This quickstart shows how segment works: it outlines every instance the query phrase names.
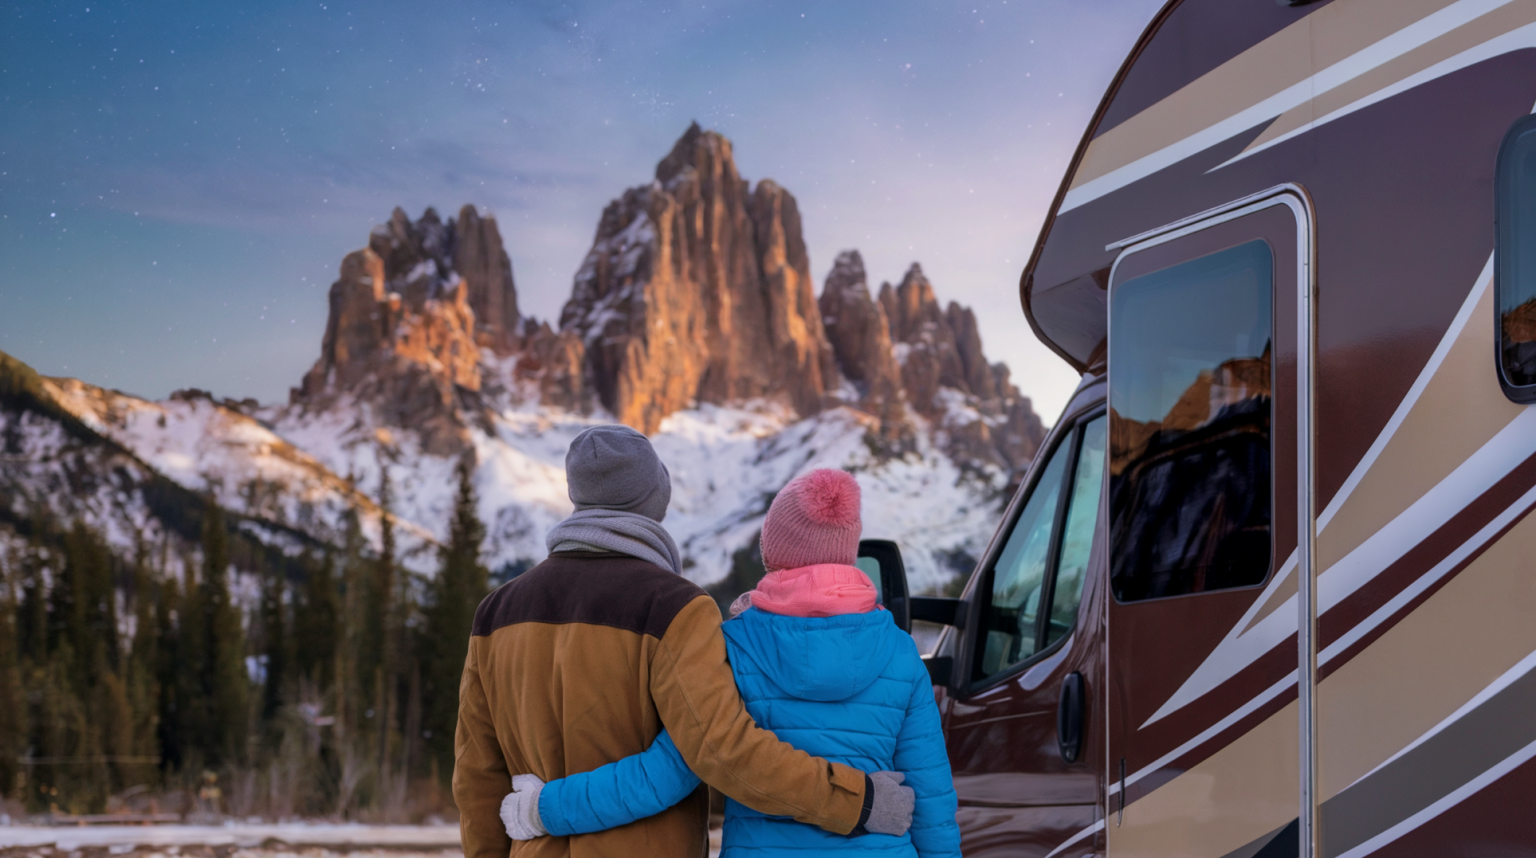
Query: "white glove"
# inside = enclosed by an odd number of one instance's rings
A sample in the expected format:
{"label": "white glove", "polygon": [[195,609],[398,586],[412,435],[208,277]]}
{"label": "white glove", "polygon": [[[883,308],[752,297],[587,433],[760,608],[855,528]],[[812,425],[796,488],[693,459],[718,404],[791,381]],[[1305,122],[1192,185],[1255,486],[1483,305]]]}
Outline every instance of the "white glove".
{"label": "white glove", "polygon": [[513,840],[522,841],[531,840],[548,833],[539,815],[538,804],[544,781],[531,774],[516,775],[512,781],[513,791],[506,796],[501,804],[500,813],[508,834]]}

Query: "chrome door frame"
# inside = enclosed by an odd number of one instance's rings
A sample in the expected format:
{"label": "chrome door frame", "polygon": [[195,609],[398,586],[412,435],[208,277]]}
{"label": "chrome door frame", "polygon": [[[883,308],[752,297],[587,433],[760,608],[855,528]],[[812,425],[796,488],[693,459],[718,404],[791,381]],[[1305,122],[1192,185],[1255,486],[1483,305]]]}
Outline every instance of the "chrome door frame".
{"label": "chrome door frame", "polygon": [[[1298,798],[1299,858],[1322,858],[1318,820],[1317,660],[1316,509],[1316,323],[1317,319],[1316,222],[1311,196],[1297,183],[1285,183],[1107,245],[1106,251],[1120,251],[1112,265],[1106,289],[1112,289],[1120,262],[1129,255],[1274,206],[1287,206],[1296,219],[1297,313],[1297,453],[1298,699],[1299,793]],[[1105,753],[1106,806],[1110,795],[1119,793],[1122,813],[1124,796],[1118,789],[1120,773],[1109,771],[1111,754]],[[1113,321],[1106,305],[1106,344]],[[1109,470],[1105,469],[1106,486],[1100,497],[1107,499]],[[1110,727],[1106,717],[1106,750]],[[1110,630],[1105,631],[1106,648]]]}

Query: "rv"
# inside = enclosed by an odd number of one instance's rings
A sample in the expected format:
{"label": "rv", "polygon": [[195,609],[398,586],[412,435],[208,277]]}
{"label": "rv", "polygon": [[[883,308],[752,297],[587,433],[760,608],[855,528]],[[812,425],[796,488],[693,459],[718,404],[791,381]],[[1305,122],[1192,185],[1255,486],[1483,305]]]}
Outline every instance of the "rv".
{"label": "rv", "polygon": [[1536,0],[1173,0],[1156,15],[1110,85],[1074,156],[1019,284],[1023,313],[1035,335],[1083,375],[959,599],[909,598],[894,543],[867,545],[899,623],[921,618],[945,626],[929,662],[954,770],[965,855],[1253,858],[1536,854],[1536,821],[1520,810],[1536,786],[1536,515],[1536,269]]}

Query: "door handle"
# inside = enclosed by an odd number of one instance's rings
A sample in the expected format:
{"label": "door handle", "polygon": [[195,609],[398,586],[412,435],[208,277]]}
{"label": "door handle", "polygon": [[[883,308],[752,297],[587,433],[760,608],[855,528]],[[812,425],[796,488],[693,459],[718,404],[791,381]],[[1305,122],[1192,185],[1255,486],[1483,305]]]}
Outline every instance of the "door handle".
{"label": "door handle", "polygon": [[1064,762],[1075,763],[1081,754],[1085,716],[1085,703],[1084,680],[1082,674],[1074,671],[1063,680],[1057,715],[1057,733],[1059,750]]}

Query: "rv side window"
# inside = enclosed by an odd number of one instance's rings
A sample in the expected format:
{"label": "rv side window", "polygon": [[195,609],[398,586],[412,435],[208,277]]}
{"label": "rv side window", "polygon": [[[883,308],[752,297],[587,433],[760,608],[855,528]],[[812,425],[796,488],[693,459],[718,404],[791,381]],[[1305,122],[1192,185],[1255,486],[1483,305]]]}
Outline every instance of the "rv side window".
{"label": "rv side window", "polygon": [[1273,255],[1266,241],[1253,241],[1132,279],[1115,287],[1111,300],[1109,490],[1111,588],[1117,599],[1126,602],[1253,585],[1265,580],[1270,566],[1271,478],[1272,301]]}
{"label": "rv side window", "polygon": [[1509,132],[1500,151],[1497,182],[1496,303],[1500,383],[1507,395],[1517,402],[1536,402],[1536,116],[1522,118]]}
{"label": "rv side window", "polygon": [[1077,615],[1099,511],[1105,453],[1106,418],[1101,415],[1075,428],[1056,446],[1016,520],[1001,553],[984,579],[982,618],[985,633],[979,639],[973,679],[977,682],[1008,672],[1066,636],[1071,631]]}

